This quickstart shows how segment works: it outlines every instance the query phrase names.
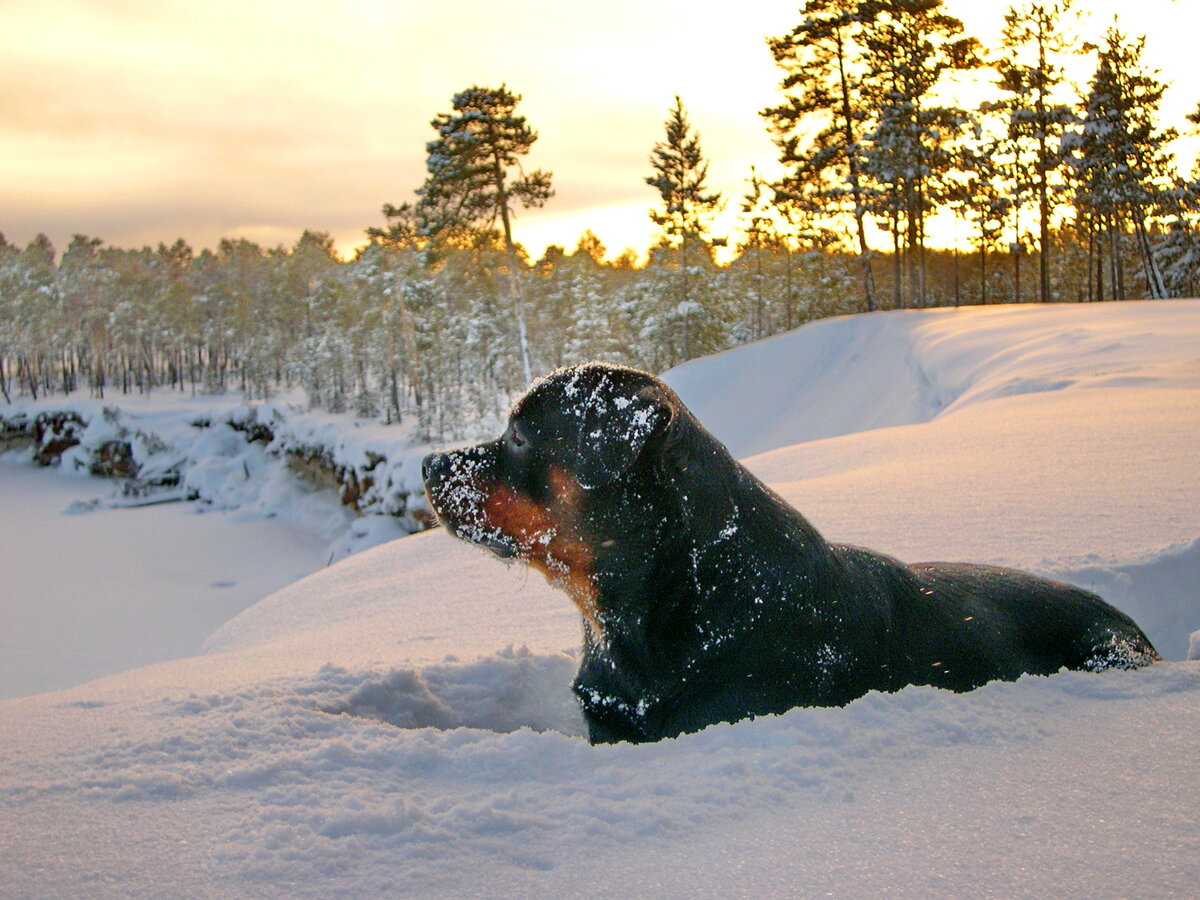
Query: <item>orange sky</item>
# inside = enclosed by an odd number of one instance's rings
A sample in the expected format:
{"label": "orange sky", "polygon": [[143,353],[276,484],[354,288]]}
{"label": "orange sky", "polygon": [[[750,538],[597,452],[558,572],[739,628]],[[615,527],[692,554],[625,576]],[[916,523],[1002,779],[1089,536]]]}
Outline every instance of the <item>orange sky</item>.
{"label": "orange sky", "polygon": [[[778,75],[763,41],[797,23],[799,0],[758,0],[745,4],[618,0],[588,6],[543,0],[442,0],[436,3],[376,0],[309,0],[185,3],[162,0],[40,0],[36,4],[0,0],[0,233],[21,245],[43,230],[61,250],[76,231],[127,247],[185,238],[196,247],[211,246],[222,236],[244,236],[268,245],[293,244],[304,227],[331,232],[344,253],[361,243],[366,226],[380,223],[381,204],[408,200],[424,178],[424,145],[433,135],[429,122],[463,86],[504,83],[525,97],[519,109],[541,136],[527,162],[553,171],[557,195],[543,210],[520,213],[515,234],[536,257],[549,241],[573,246],[584,227],[596,231],[613,254],[628,245],[642,250],[651,236],[648,156],[676,92],[682,96],[710,163],[710,184],[728,197],[731,211],[715,231],[729,231],[751,164],[770,172],[775,154],[757,112],[777,100]],[[1148,34],[1147,59],[1173,83],[1164,113],[1176,126],[1200,101],[1200,71],[1194,61],[1200,18],[1199,0],[1138,0],[1093,0],[1086,36],[1097,37],[1118,10],[1128,31]],[[985,42],[994,37],[1007,2],[948,0],[948,8]]]}

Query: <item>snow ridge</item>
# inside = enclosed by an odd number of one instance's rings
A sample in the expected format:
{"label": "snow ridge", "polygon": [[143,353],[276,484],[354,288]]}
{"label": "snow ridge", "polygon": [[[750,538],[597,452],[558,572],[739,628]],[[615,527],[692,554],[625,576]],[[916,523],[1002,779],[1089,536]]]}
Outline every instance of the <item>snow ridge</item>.
{"label": "snow ridge", "polygon": [[739,459],[798,444],[867,431],[930,422],[1003,397],[1088,387],[1146,386],[1200,387],[1195,300],[1173,301],[1135,301],[1104,305],[1102,316],[1095,315],[1096,305],[1003,306],[884,312],[822,320],[799,329],[680,366],[662,375],[701,420]]}
{"label": "snow ridge", "polygon": [[[736,828],[751,840],[770,822],[827,851],[879,803],[930,804],[943,811],[977,792],[989,794],[996,767],[1029,760],[1025,780],[1046,787],[1061,777],[1079,783],[1078,759],[1063,750],[1099,734],[1139,744],[1148,730],[1177,753],[1189,725],[1162,734],[1165,701],[1181,694],[1193,710],[1200,709],[1200,669],[1175,663],[1141,673],[1069,674],[991,685],[966,696],[914,687],[893,695],[870,694],[842,709],[800,709],[653,745],[590,747],[579,737],[579,724],[537,698],[553,687],[566,699],[567,658],[509,650],[475,663],[382,673],[325,666],[308,679],[267,682],[237,690],[150,701],[136,712],[144,721],[142,734],[65,751],[72,765],[17,781],[5,775],[0,795],[18,810],[83,796],[97,814],[141,818],[161,803],[188,815],[171,834],[202,840],[222,878],[209,883],[275,896],[326,897],[332,885],[360,896],[452,894],[474,884],[489,893],[518,889],[550,873],[559,887],[578,887],[601,873],[580,860],[579,847],[603,868],[606,890],[634,890],[647,860],[666,871],[675,849]],[[991,798],[984,833],[997,858],[1026,846],[1015,831],[1045,834],[1075,815],[1070,809],[1022,811],[1020,799]],[[1160,808],[1148,836],[1167,859],[1184,836],[1170,833],[1182,813],[1177,803]],[[79,719],[130,714],[123,702],[77,699],[61,710]],[[746,859],[752,870],[779,870],[821,880],[819,870],[807,871],[800,857]],[[830,856],[846,887],[871,886],[874,875]],[[929,796],[930,778],[949,754],[955,761],[954,783]],[[1088,785],[1120,778],[1120,758],[1097,762]],[[1076,851],[1097,835],[1088,828],[1056,836]],[[703,865],[676,885],[684,894],[703,890]],[[1182,886],[1181,873],[1167,865],[1156,884]],[[129,859],[129,876],[148,877],[147,863]],[[901,843],[870,852],[905,858]],[[992,863],[957,877],[986,878]],[[1051,877],[1081,877],[1077,864]],[[176,850],[188,859],[195,851],[185,844]],[[7,882],[19,890],[27,875]],[[487,694],[510,698],[498,705]]]}

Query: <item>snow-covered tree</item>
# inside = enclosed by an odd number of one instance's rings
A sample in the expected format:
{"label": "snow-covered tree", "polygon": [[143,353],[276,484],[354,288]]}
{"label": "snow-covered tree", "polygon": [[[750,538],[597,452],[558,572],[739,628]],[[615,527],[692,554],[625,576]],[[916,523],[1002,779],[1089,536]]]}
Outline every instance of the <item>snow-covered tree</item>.
{"label": "snow-covered tree", "polygon": [[69,333],[68,341],[82,361],[79,370],[88,372],[89,383],[93,396],[103,399],[107,378],[107,366],[109,354],[108,313],[107,303],[109,298],[106,282],[111,275],[99,256],[100,240],[76,233],[65,251],[56,273],[65,316],[60,326]]}
{"label": "snow-covered tree", "polygon": [[864,0],[859,9],[866,20],[862,38],[870,97],[880,111],[867,136],[865,171],[881,186],[883,197],[879,204],[883,224],[892,232],[896,306],[926,305],[925,225],[929,213],[942,200],[946,178],[954,163],[953,143],[969,128],[970,118],[964,109],[937,103],[933,91],[945,73],[976,67],[980,64],[977,39],[963,35],[962,23],[942,10],[942,0]]}

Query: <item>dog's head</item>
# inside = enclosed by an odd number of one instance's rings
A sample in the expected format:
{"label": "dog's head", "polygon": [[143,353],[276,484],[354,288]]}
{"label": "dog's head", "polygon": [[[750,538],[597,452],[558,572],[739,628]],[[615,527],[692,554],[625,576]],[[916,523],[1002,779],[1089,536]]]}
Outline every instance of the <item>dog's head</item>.
{"label": "dog's head", "polygon": [[597,558],[622,537],[621,518],[628,515],[631,497],[649,476],[655,444],[662,441],[683,408],[675,394],[653,376],[627,368],[594,363],[560,370],[539,381],[513,406],[505,432],[499,438],[473,447],[427,456],[421,469],[428,499],[447,530],[461,539],[488,548],[501,557],[523,559],[566,588],[587,617],[596,625],[595,576]]}

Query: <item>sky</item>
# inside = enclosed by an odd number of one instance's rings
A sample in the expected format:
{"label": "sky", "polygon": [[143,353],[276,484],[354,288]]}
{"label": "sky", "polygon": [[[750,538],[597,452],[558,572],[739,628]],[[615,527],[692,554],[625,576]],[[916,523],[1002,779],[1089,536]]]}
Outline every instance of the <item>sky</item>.
{"label": "sky", "polygon": [[[709,184],[727,198],[727,211],[713,233],[731,232],[752,165],[770,175],[776,154],[757,111],[778,101],[779,75],[764,40],[798,23],[800,0],[756,0],[740,7],[669,0],[613,0],[596,6],[539,0],[444,0],[434,4],[402,0],[269,0],[186,3],[169,0],[0,0],[0,234],[20,246],[44,231],[61,250],[77,232],[116,246],[135,247],[184,238],[196,248],[214,246],[221,237],[245,237],[269,246],[292,246],[304,228],[329,232],[346,256],[364,241],[367,226],[382,224],[381,206],[410,200],[425,176],[425,143],[434,136],[429,123],[465,86],[505,84],[524,98],[518,109],[540,136],[525,163],[554,172],[555,197],[542,209],[519,212],[514,234],[536,258],[548,242],[572,247],[589,227],[614,255],[628,246],[642,251],[652,238],[649,156],[676,94],[680,95],[710,163]],[[1096,39],[1119,11],[1126,31],[1147,36],[1146,59],[1172,86],[1164,102],[1163,119],[1177,127],[1200,100],[1200,71],[1194,64],[1200,0],[1140,0],[1133,16],[1125,0],[1090,0],[1083,36]],[[1007,2],[947,0],[947,9],[987,44],[994,43]]]}

